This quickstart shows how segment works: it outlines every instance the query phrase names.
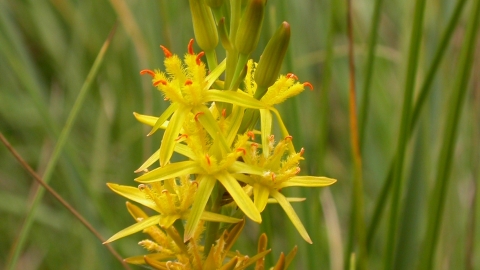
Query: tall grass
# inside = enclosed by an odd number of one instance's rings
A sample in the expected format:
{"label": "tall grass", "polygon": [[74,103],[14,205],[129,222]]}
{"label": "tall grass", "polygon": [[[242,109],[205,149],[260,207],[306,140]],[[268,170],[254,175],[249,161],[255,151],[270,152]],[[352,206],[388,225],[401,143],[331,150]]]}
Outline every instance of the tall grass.
{"label": "tall grass", "polygon": [[[350,215],[358,197],[364,200],[364,218],[367,250],[365,257],[367,269],[427,269],[480,269],[479,205],[480,101],[478,22],[479,0],[425,1],[422,21],[414,11],[421,1],[352,1],[353,42],[363,179],[361,194],[353,197],[355,165],[351,155],[349,116],[349,72],[346,1],[269,1],[259,49],[264,46],[280,21],[287,20],[292,28],[292,39],[284,66],[284,72],[293,72],[303,81],[311,82],[316,90],[307,92],[280,106],[296,145],[305,147],[304,171],[314,175],[325,175],[340,180],[334,185],[324,190],[310,189],[289,191],[291,195],[307,197],[307,202],[294,205],[313,241],[313,245],[304,244],[279,207],[273,204],[267,208],[263,226],[247,223],[243,237],[236,248],[253,253],[256,247],[254,243],[261,231],[267,231],[274,257],[299,245],[294,269],[342,269],[359,256],[357,246],[351,243],[350,228],[360,230]],[[128,1],[124,0],[96,1],[26,1],[2,0],[0,4],[0,131],[31,166],[106,238],[132,223],[122,199],[106,189],[105,182],[131,184],[135,176],[133,172],[158,146],[159,134],[146,138],[148,131],[134,120],[132,111],[159,115],[166,105],[160,94],[138,75],[141,69],[162,67],[163,54],[158,45],[165,45],[174,53],[183,54],[193,33],[187,1]],[[17,269],[114,269],[122,266],[88,230],[48,193],[41,197],[35,197],[40,188],[4,147],[0,147],[0,269],[13,264],[18,253]],[[112,243],[113,248],[124,257],[140,254],[141,234]],[[118,29],[100,65],[93,64],[110,31],[118,20]],[[30,220],[31,228],[21,229],[26,220]],[[87,76],[92,69],[99,68],[94,76]],[[77,113],[75,122],[70,116],[75,109]],[[252,55],[258,61],[260,49]]]}

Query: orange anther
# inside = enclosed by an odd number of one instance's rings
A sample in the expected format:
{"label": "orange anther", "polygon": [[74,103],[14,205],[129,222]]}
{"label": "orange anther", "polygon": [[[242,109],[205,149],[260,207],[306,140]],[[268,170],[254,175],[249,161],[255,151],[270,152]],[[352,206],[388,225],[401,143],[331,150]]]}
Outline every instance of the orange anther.
{"label": "orange anther", "polygon": [[312,89],[313,91],[313,85],[311,83],[307,82],[303,83],[303,85],[309,87],[311,91]]}
{"label": "orange anther", "polygon": [[272,181],[275,181],[276,177],[275,172],[274,174],[272,171],[271,176]]}
{"label": "orange anther", "polygon": [[149,75],[153,77],[155,76],[155,74],[152,70],[144,69],[145,70],[141,70],[140,73],[142,75],[148,74]]}
{"label": "orange anther", "polygon": [[192,80],[188,79],[185,81],[185,85],[188,86],[186,85],[191,85],[193,83]]}
{"label": "orange anther", "polygon": [[167,48],[162,45],[160,45],[160,47],[163,51],[166,58],[168,58],[172,56],[172,54]]}
{"label": "orange anther", "polygon": [[303,156],[304,152],[305,152],[304,148],[301,148],[300,153],[299,151],[300,156]]}
{"label": "orange anther", "polygon": [[240,151],[243,152],[243,155],[246,155],[246,150],[243,148],[239,148],[235,151],[240,152]]}
{"label": "orange anther", "polygon": [[199,113],[195,114],[195,118],[194,116],[195,121],[198,121],[198,118],[199,116],[204,114],[204,112],[197,112]]}
{"label": "orange anther", "polygon": [[211,165],[211,163],[210,158],[208,154],[206,154],[205,157],[209,166]]}
{"label": "orange anther", "polygon": [[290,135],[285,137],[285,141],[292,141],[293,137]]}
{"label": "orange anther", "polygon": [[196,185],[197,189],[199,185],[197,181],[195,181],[190,184],[195,185]]}
{"label": "orange anther", "polygon": [[225,119],[226,115],[226,109],[223,109],[221,113],[221,114]]}
{"label": "orange anther", "polygon": [[201,62],[200,58],[204,56],[205,53],[203,51],[201,52],[197,55],[196,60],[197,65],[200,65],[201,63]]}
{"label": "orange anther", "polygon": [[188,138],[188,135],[187,134],[183,134],[181,135],[174,140],[177,141],[183,138]]}
{"label": "orange anther", "polygon": [[247,134],[247,136],[251,138],[251,140],[255,140],[255,135],[253,131],[248,131]]}
{"label": "orange anther", "polygon": [[160,192],[163,194],[167,194],[170,192],[166,189],[164,189]]}
{"label": "orange anther", "polygon": [[194,55],[193,45],[194,41],[194,39],[190,39],[189,43],[188,44],[188,52],[190,55]]}
{"label": "orange anther", "polygon": [[167,81],[163,80],[157,80],[159,81],[155,81],[153,84],[153,86],[158,86],[160,84],[166,85],[167,83]]}
{"label": "orange anther", "polygon": [[287,73],[286,78],[290,79],[291,78],[297,80],[298,80],[298,78],[295,74],[291,73]]}

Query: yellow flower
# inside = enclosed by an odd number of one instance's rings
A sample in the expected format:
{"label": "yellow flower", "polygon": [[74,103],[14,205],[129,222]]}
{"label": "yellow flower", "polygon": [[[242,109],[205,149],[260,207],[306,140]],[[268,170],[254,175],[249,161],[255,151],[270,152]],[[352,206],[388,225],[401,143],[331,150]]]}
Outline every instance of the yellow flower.
{"label": "yellow flower", "polygon": [[[122,230],[111,237],[105,243],[111,242],[155,225],[159,225],[165,229],[169,229],[176,220],[187,220],[190,214],[190,208],[193,201],[199,183],[190,181],[189,175],[184,175],[175,179],[170,179],[160,182],[154,182],[147,185],[141,184],[138,188],[110,183],[106,185],[115,192],[131,200],[141,204],[159,213],[159,215],[152,216],[147,218],[143,217],[135,224]],[[209,212],[204,210],[200,215],[200,219],[207,221],[233,223],[240,222],[240,219]]]}
{"label": "yellow flower", "polygon": [[272,135],[269,137],[270,143],[263,146],[263,151],[269,153],[266,155],[259,155],[257,151],[257,145],[253,144],[243,159],[247,164],[262,168],[266,171],[263,175],[243,174],[238,174],[234,175],[235,178],[253,187],[254,203],[258,210],[262,213],[271,195],[274,199],[279,203],[303,238],[309,243],[313,243],[310,238],[303,225],[286,197],[281,193],[281,189],[294,186],[305,187],[322,187],[330,185],[336,182],[337,180],[325,177],[305,176],[298,176],[300,169],[298,166],[300,160],[303,160],[303,149],[298,153],[291,154],[287,155],[286,159],[282,160],[287,151],[292,139],[290,136],[281,141],[273,148],[274,139]]}

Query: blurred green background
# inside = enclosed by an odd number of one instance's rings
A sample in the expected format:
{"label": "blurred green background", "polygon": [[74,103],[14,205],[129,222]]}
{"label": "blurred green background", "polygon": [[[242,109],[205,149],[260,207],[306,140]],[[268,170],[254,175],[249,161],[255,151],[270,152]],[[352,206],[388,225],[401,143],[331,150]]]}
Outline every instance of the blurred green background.
{"label": "blurred green background", "polygon": [[[132,111],[157,116],[167,107],[160,93],[153,88],[149,79],[139,76],[140,69],[163,68],[164,55],[158,45],[163,44],[174,53],[183,55],[193,34],[188,1],[144,0],[77,1],[69,0],[0,0],[0,130],[27,162],[42,176],[73,105],[99,51],[117,20],[118,28],[84,101],[49,183],[88,220],[106,238],[134,222],[125,207],[125,200],[107,189],[105,182],[133,185],[134,171],[159,147],[161,132],[147,138],[148,129],[133,118]],[[297,148],[304,147],[306,160],[302,165],[302,174],[321,175],[339,179],[332,187],[284,190],[287,194],[306,197],[308,201],[294,205],[315,244],[305,244],[278,204],[267,207],[263,225],[248,224],[236,248],[247,254],[254,254],[257,239],[261,232],[268,231],[272,251],[266,263],[271,264],[282,252],[289,252],[296,244],[300,247],[292,269],[344,269],[350,236],[353,177],[348,105],[348,41],[346,31],[346,1],[281,1],[269,0],[259,49],[264,47],[270,35],[282,21],[288,21],[293,32],[283,71],[296,73],[301,82],[310,81],[316,89],[307,91],[281,105],[280,109]],[[366,68],[375,2],[362,0],[353,2],[353,17],[357,99],[360,110],[366,77],[371,76],[368,116],[362,139],[364,218],[368,230],[397,146],[415,1],[385,1],[380,9],[377,46],[372,72]],[[422,111],[406,148],[397,233],[396,269],[414,269],[427,228],[428,204],[437,179],[439,154],[444,143],[444,129],[461,65],[460,58],[474,1],[467,1],[449,39]],[[477,41],[468,87],[456,128],[458,134],[451,160],[450,184],[444,198],[445,206],[434,261],[435,269],[480,269],[480,240],[478,184],[480,173],[480,45]],[[50,195],[46,193],[39,206],[16,269],[116,269],[122,267],[99,241]],[[0,269],[5,266],[38,186],[4,147],[0,145]],[[425,79],[457,1],[427,1],[422,25],[414,101]],[[375,230],[368,253],[368,269],[383,269],[390,205],[386,200],[385,209]],[[112,243],[123,258],[143,253],[136,243],[146,235],[137,234]],[[258,61],[261,52],[258,48],[252,57]]]}

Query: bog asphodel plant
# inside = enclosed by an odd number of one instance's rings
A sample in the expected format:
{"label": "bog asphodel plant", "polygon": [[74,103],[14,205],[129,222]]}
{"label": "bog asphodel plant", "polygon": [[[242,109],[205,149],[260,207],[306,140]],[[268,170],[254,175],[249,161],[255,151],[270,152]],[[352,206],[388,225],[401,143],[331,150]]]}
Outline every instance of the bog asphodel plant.
{"label": "bog asphodel plant", "polygon": [[[154,215],[148,215],[138,207],[127,202],[127,209],[137,222],[112,236],[106,243],[143,230],[152,238],[138,243],[148,250],[148,254],[125,259],[128,263],[145,264],[157,269],[243,269],[255,263],[257,269],[264,269],[264,257],[268,252],[266,235],[260,235],[257,254],[248,256],[231,250],[245,223],[245,217],[261,224],[261,214],[268,203],[278,203],[306,242],[313,243],[290,203],[304,200],[300,198],[287,198],[282,193],[283,189],[294,186],[303,187],[321,187],[333,184],[336,180],[324,177],[301,176],[299,166],[304,150],[296,151],[290,136],[275,105],[302,92],[306,87],[314,89],[310,82],[300,83],[294,74],[279,75],[280,68],[287,49],[290,37],[290,26],[284,21],[269,41],[258,64],[249,58],[258,43],[266,0],[250,0],[245,8],[241,7],[241,1],[223,1],[189,0],[197,44],[205,51],[195,54],[193,40],[189,43],[183,59],[161,46],[165,56],[164,70],[142,70],[139,74],[151,76],[153,86],[157,88],[170,106],[158,117],[133,113],[137,120],[152,127],[150,135],[159,130],[164,130],[160,148],[135,172],[144,173],[134,180],[140,183],[137,187],[107,184],[113,191],[154,211]],[[286,269],[297,252],[295,248],[288,256],[281,255],[274,269]],[[227,56],[225,60],[218,64],[215,49],[220,39]],[[276,140],[272,132],[273,115],[281,130],[280,139]],[[176,163],[170,159],[175,152],[180,157]],[[152,170],[147,169],[158,161],[160,166]],[[260,121],[260,130],[254,129]],[[202,61],[205,55],[208,65]],[[226,3],[228,8],[222,8]]]}

